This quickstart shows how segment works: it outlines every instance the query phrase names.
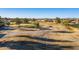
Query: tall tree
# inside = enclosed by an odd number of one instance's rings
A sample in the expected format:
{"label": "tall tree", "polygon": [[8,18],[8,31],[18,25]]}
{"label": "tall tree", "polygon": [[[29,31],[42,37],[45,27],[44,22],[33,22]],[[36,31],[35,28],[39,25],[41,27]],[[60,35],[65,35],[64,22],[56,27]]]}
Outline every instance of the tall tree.
{"label": "tall tree", "polygon": [[9,26],[10,24],[10,22],[6,22],[6,25]]}
{"label": "tall tree", "polygon": [[23,19],[23,23],[29,23],[29,19],[25,18]]}
{"label": "tall tree", "polygon": [[20,18],[15,18],[15,21],[18,26],[19,28],[20,26],[20,25],[22,22]]}
{"label": "tall tree", "polygon": [[56,17],[56,23],[61,23],[61,19],[58,17]]}
{"label": "tall tree", "polygon": [[4,22],[0,20],[0,26],[5,26],[5,23]]}
{"label": "tall tree", "polygon": [[2,18],[0,15],[0,20]]}
{"label": "tall tree", "polygon": [[35,22],[37,20],[34,18],[31,20]]}
{"label": "tall tree", "polygon": [[65,26],[69,26],[69,22],[71,21],[68,20],[64,20],[63,23]]}

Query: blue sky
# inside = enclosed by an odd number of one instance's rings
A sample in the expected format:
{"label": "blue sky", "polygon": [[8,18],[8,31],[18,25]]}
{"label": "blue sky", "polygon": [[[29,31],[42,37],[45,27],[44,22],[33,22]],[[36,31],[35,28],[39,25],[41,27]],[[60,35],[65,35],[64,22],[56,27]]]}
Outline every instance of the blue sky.
{"label": "blue sky", "polygon": [[79,8],[0,8],[0,16],[5,17],[22,17],[35,18],[52,18],[59,17],[63,18],[70,17],[68,18],[72,17],[70,18],[77,17],[78,19],[79,15]]}

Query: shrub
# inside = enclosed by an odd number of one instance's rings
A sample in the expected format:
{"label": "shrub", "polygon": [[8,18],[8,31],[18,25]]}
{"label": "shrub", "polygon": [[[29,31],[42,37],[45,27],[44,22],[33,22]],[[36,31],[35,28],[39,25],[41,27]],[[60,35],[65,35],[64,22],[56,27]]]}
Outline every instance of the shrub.
{"label": "shrub", "polygon": [[5,23],[0,20],[0,26],[5,26]]}

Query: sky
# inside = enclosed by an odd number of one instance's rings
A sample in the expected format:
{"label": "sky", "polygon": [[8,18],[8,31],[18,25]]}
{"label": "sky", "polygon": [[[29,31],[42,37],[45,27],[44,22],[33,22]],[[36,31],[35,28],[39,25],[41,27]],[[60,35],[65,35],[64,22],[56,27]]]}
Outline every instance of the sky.
{"label": "sky", "polygon": [[57,17],[64,18],[79,18],[79,8],[0,8],[0,16],[5,17],[9,17],[13,18],[17,17],[26,18],[24,17],[31,18],[53,18]]}

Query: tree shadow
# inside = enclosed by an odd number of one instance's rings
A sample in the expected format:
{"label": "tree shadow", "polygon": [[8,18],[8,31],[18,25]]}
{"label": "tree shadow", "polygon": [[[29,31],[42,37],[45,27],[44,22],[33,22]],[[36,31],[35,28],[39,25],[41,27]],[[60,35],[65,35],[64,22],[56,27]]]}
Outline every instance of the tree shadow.
{"label": "tree shadow", "polygon": [[64,31],[53,31],[53,33],[72,33],[74,32]]}
{"label": "tree shadow", "polygon": [[[22,50],[58,50],[69,49],[73,49],[73,46],[64,46],[56,44],[52,44],[52,45],[45,43],[47,44],[43,43],[39,42],[41,43],[37,42],[29,41],[10,41],[8,42],[0,42],[0,47],[7,47],[11,49]],[[24,36],[18,36],[21,37],[27,37],[28,39],[39,40],[49,42],[53,42],[51,43],[56,42],[70,42],[71,43],[73,41],[61,40],[50,39],[46,38],[38,37]]]}
{"label": "tree shadow", "polygon": [[6,26],[2,26],[1,28],[0,26],[0,30],[14,30],[14,28],[12,27]]}
{"label": "tree shadow", "polygon": [[30,36],[17,36],[20,37],[26,37],[30,39],[35,39],[44,41],[55,42],[72,42],[74,41],[64,40],[59,40],[51,39],[43,37],[39,37],[35,36],[34,37]]}
{"label": "tree shadow", "polygon": [[0,38],[1,38],[7,34],[0,34]]}
{"label": "tree shadow", "polygon": [[73,46],[62,46],[54,44],[52,45],[40,43],[36,42],[28,41],[20,41],[14,42],[16,41],[11,41],[9,42],[0,42],[0,47],[6,47],[11,49],[20,50],[58,50],[69,49],[73,49]]}

